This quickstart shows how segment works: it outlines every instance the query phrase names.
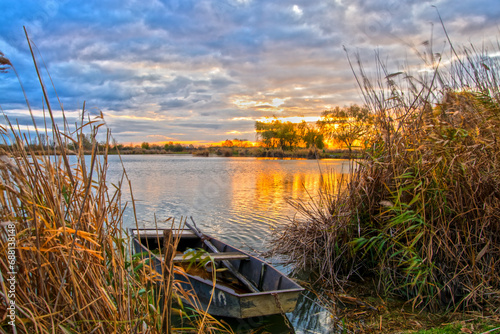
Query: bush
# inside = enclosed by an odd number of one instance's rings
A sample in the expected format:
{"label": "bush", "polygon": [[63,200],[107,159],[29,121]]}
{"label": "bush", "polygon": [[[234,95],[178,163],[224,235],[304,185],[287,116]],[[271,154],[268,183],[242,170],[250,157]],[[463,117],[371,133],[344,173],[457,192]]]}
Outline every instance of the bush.
{"label": "bush", "polygon": [[375,130],[365,157],[350,178],[342,180],[342,185],[323,190],[313,203],[292,203],[302,214],[276,236],[274,243],[274,252],[288,254],[295,262],[295,270],[312,270],[319,273],[326,285],[337,285],[354,274],[361,276],[376,275],[380,282],[379,288],[387,293],[394,292],[410,300],[414,307],[444,308],[498,308],[500,304],[500,180],[500,94],[497,80],[500,64],[498,59],[475,54],[471,50],[463,49],[468,62],[453,62],[448,70],[435,67],[431,76],[415,78],[409,73],[387,73],[385,65],[379,63],[382,76],[375,86],[363,70],[359,71],[361,88],[375,120]]}

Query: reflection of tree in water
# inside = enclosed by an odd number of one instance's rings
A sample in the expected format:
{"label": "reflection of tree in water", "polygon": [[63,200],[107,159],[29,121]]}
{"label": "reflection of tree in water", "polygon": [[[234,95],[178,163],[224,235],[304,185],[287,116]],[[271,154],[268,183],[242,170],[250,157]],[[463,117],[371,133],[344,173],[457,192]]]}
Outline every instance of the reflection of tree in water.
{"label": "reflection of tree in water", "polygon": [[278,172],[264,172],[258,173],[255,182],[255,202],[267,205],[270,203],[283,203],[288,199],[298,199],[307,197],[309,192],[316,192],[319,188],[322,181],[321,176],[317,170],[311,173],[293,173],[288,174],[280,171]]}

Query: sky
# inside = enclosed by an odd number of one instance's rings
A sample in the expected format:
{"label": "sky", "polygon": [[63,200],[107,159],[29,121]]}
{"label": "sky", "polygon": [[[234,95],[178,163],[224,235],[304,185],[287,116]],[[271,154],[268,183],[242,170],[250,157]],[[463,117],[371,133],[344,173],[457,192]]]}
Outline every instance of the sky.
{"label": "sky", "polygon": [[[55,91],[69,120],[75,122],[81,114],[84,103],[86,111],[92,115],[101,113],[116,142],[127,145],[133,143],[192,142],[199,145],[230,139],[255,140],[255,121],[273,117],[295,120],[300,119],[315,120],[328,108],[364,103],[348,60],[358,54],[367,70],[373,65],[376,52],[396,71],[404,63],[416,62],[418,52],[429,47],[424,42],[431,40],[435,52],[445,51],[447,43],[437,10],[453,43],[487,45],[496,44],[500,26],[500,1],[496,0],[352,0],[190,0],[48,1],[0,0],[0,50],[12,63],[17,71],[37,120],[42,123],[43,111],[42,94],[23,29],[24,25],[34,45],[38,61],[46,68],[43,75],[54,109],[59,106]],[[19,82],[13,70],[0,74],[0,106],[11,121],[17,121],[21,127],[28,127],[31,121]]]}

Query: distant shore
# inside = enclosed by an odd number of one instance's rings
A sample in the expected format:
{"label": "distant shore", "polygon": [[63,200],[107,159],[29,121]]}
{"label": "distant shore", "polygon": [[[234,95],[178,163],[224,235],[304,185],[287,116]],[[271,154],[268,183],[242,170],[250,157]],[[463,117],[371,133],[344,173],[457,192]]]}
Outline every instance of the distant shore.
{"label": "distant shore", "polygon": [[[293,150],[272,149],[259,147],[252,147],[248,148],[236,147],[231,148],[225,147],[211,147],[207,148],[186,150],[178,152],[171,152],[159,149],[148,149],[136,148],[132,150],[119,150],[120,154],[124,155],[135,154],[133,155],[148,154],[192,154],[193,156],[204,157],[258,157],[281,158],[304,159],[340,159],[359,158],[359,152],[354,150],[350,153],[348,149],[325,150],[315,150],[302,148]],[[111,150],[109,154],[116,154],[117,150]]]}
{"label": "distant shore", "polygon": [[[173,151],[157,148],[125,147],[119,148],[98,146],[99,154],[103,154],[107,149],[107,154],[112,155],[118,154],[123,155],[137,155],[154,154],[163,155],[180,154],[197,156],[198,157],[248,157],[271,158],[300,159],[356,159],[361,157],[360,150],[352,150],[351,152],[347,149],[327,149],[319,150],[303,148],[298,148],[291,150],[285,150],[273,148],[253,147],[216,147],[194,148],[186,148],[182,150]],[[31,147],[30,153],[37,155],[48,155],[61,154],[61,150],[56,148],[44,147]],[[68,155],[73,155],[77,153],[71,149],[67,149],[63,152]],[[84,149],[85,154],[92,154],[92,148]]]}

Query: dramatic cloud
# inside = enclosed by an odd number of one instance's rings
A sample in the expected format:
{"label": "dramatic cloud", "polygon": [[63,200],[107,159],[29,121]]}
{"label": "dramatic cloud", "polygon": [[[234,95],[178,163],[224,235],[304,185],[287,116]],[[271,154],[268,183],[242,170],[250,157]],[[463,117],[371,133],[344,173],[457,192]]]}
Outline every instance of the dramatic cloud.
{"label": "dramatic cloud", "polygon": [[[369,67],[375,50],[395,64],[416,59],[413,49],[424,49],[423,43],[432,37],[438,53],[444,49],[446,39],[436,8],[440,13],[449,35],[455,43],[489,43],[498,33],[500,3],[494,0],[468,1],[373,0],[275,1],[251,0],[77,1],[8,1],[1,1],[0,49],[16,67],[33,109],[41,118],[43,106],[40,89],[23,29],[24,25],[36,47],[37,58],[44,70],[44,83],[51,88],[49,73],[65,110],[76,120],[85,102],[87,109],[94,113],[103,112],[106,122],[118,142],[192,141],[209,142],[235,138],[254,139],[253,129],[255,121],[267,117],[317,117],[324,110],[333,106],[362,102],[344,49],[360,55]],[[18,118],[21,125],[27,123],[26,103],[15,73],[0,73],[0,105],[9,118]],[[50,95],[57,106],[56,93],[50,88]]]}

